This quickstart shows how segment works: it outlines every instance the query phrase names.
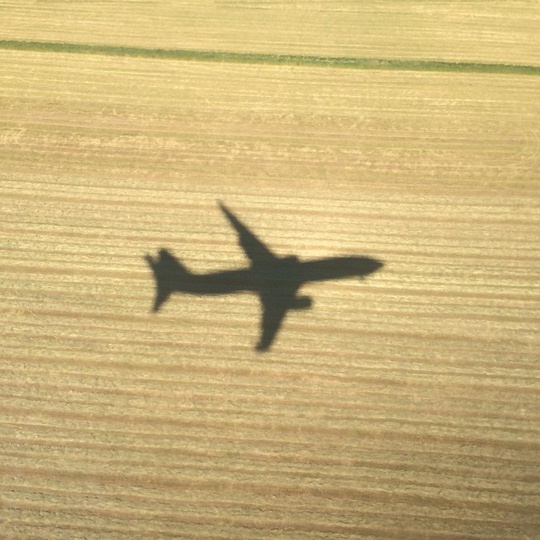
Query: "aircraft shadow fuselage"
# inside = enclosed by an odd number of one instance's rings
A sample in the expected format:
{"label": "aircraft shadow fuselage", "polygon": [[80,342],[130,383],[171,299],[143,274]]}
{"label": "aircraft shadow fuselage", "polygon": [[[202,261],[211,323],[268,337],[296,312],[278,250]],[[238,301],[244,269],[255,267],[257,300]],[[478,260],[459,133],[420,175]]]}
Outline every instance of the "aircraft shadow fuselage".
{"label": "aircraft shadow fuselage", "polygon": [[146,260],[153,271],[156,281],[156,295],[152,311],[157,312],[173,292],[196,295],[220,295],[247,292],[255,293],[259,296],[262,308],[261,335],[257,350],[264,351],[269,349],[289,310],[307,309],[312,306],[311,297],[296,295],[304,283],[366,276],[380,269],[383,265],[380,261],[367,257],[337,257],[314,260],[300,261],[296,256],[280,257],[275,255],[229,210],[221,204],[221,209],[238,233],[240,244],[251,261],[251,265],[245,268],[202,274],[196,274],[189,271],[166,249],[161,249],[158,257],[146,256]]}

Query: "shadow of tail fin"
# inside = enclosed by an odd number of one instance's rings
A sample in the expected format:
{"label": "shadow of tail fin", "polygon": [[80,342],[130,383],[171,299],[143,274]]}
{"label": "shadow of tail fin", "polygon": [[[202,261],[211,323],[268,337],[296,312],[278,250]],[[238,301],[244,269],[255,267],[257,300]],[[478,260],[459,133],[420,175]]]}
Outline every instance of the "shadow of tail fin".
{"label": "shadow of tail fin", "polygon": [[152,312],[157,312],[160,308],[167,300],[172,292],[176,291],[178,282],[184,277],[189,274],[188,270],[166,249],[161,249],[157,258],[146,254],[145,259],[153,271],[156,282],[156,292]]}

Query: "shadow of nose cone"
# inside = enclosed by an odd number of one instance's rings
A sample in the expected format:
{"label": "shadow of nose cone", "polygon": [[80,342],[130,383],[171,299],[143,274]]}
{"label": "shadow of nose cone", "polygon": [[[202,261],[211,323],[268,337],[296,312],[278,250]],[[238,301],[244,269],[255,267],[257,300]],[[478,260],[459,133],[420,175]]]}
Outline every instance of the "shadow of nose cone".
{"label": "shadow of nose cone", "polygon": [[384,263],[381,261],[375,259],[371,259],[371,266],[370,273],[374,272],[380,269],[384,266]]}
{"label": "shadow of nose cone", "polygon": [[382,262],[376,259],[366,257],[356,259],[355,263],[357,274],[361,277],[366,276],[375,272],[381,269],[384,265]]}

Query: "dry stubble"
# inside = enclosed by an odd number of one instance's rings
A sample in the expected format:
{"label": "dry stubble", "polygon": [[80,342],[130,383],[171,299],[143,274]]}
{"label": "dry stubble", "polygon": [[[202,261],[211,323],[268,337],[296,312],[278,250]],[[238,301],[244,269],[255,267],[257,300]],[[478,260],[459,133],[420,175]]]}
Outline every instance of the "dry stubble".
{"label": "dry stubble", "polygon": [[[0,62],[2,72],[0,176],[3,313],[0,406],[2,527],[13,538],[169,538],[533,538],[538,531],[538,181],[538,78],[472,74],[409,73],[228,65],[3,51]],[[305,258],[361,253],[385,260],[385,269],[362,282],[351,280],[304,287],[316,299],[312,311],[291,313],[271,353],[256,354],[259,310],[256,298],[246,295],[215,298],[174,297],[157,317],[149,314],[154,284],[141,256],[167,246],[192,269],[203,272],[245,265],[245,260],[214,201],[222,199],[279,254],[295,253]]]}

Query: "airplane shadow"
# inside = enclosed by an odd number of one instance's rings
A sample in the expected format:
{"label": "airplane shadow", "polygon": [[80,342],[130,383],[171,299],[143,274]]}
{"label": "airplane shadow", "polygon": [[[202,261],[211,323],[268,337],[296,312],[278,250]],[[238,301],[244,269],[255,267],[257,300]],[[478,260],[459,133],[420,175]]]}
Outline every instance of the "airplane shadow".
{"label": "airplane shadow", "polygon": [[310,297],[296,295],[304,283],[366,276],[382,268],[383,263],[373,258],[350,256],[301,261],[296,256],[282,257],[277,256],[260,240],[224,205],[220,204],[221,209],[238,234],[238,241],[252,264],[244,268],[204,274],[196,274],[191,272],[166,249],[161,249],[157,258],[146,254],[145,259],[154,273],[156,285],[156,292],[152,311],[157,313],[173,292],[194,295],[217,295],[252,292],[259,296],[262,312],[260,327],[260,339],[256,347],[258,351],[268,351],[290,310],[310,309],[313,303]]}

